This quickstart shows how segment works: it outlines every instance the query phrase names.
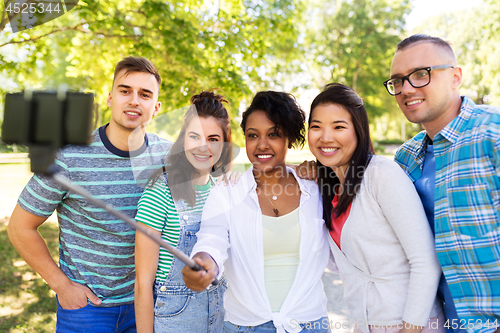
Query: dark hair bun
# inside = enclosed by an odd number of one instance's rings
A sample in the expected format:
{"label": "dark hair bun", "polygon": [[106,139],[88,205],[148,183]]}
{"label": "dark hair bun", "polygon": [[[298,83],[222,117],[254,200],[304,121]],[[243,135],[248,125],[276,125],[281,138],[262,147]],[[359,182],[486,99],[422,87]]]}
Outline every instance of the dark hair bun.
{"label": "dark hair bun", "polygon": [[229,103],[227,99],[223,96],[219,94],[215,93],[213,89],[212,89],[208,91],[203,91],[199,94],[195,95],[191,97],[191,103],[194,104],[203,103],[207,103],[216,104],[213,102],[218,102],[221,104],[225,103],[229,105]]}

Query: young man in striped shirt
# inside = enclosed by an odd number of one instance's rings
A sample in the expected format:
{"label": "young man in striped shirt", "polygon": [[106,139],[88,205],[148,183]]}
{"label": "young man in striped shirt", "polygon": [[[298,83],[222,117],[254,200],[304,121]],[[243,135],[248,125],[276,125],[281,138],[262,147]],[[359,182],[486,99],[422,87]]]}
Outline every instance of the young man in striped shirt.
{"label": "young man in striped shirt", "polygon": [[389,93],[394,96],[401,110],[410,122],[422,124],[425,130],[406,142],[397,152],[395,159],[413,181],[422,200],[431,228],[435,234],[436,252],[444,273],[437,293],[443,302],[446,318],[444,326],[455,332],[467,330],[471,332],[496,332],[500,324],[500,160],[500,108],[475,105],[471,99],[458,93],[462,78],[462,70],[457,65],[455,56],[450,44],[439,38],[423,35],[413,35],[399,43],[391,65],[391,78],[384,83]]}
{"label": "young man in striped shirt", "polygon": [[[27,263],[38,272],[56,293],[58,302],[56,332],[136,332],[134,309],[134,250],[135,232],[131,227],[102,209],[94,206],[83,198],[62,187],[49,178],[35,174],[21,194],[7,227],[10,240]],[[170,149],[171,143],[145,132],[146,126],[159,111],[161,103],[157,101],[161,79],[157,70],[151,62],[141,57],[127,57],[118,63],[115,69],[113,87],[106,102],[112,112],[110,122],[93,133],[92,143],[88,146],[68,146],[60,150],[56,160],[60,173],[95,196],[130,216],[135,217],[138,201],[143,191],[140,183],[148,180],[148,170],[154,171],[163,165],[161,160]],[[51,214],[56,209],[60,228],[59,243],[59,266],[52,260],[46,244],[37,229]]]}

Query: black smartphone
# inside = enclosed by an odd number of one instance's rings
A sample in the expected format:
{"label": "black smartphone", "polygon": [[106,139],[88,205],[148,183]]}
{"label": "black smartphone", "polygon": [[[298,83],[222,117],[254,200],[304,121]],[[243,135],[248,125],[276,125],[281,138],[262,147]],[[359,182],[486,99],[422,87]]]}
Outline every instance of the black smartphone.
{"label": "black smartphone", "polygon": [[94,95],[90,93],[72,92],[57,92],[35,91],[33,92],[10,93],[5,96],[4,120],[2,126],[2,141],[10,144],[14,143],[29,146],[44,146],[57,149],[69,144],[84,145],[90,143],[93,119]]}

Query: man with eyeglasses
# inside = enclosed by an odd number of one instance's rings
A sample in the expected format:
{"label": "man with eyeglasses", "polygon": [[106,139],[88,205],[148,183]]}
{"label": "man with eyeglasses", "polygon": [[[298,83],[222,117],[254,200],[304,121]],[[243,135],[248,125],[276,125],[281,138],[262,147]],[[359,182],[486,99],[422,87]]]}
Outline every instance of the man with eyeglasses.
{"label": "man with eyeglasses", "polygon": [[500,324],[500,149],[500,108],[475,105],[471,99],[458,93],[462,78],[462,70],[457,65],[455,56],[450,44],[440,38],[423,35],[414,35],[405,39],[398,44],[391,66],[391,78],[383,83],[390,95],[394,95],[401,110],[410,122],[423,124],[424,130],[408,141],[397,151],[395,159],[413,181],[423,203],[431,228],[435,234],[436,252],[444,273],[438,288],[438,296],[442,300],[447,320],[444,325],[449,331],[496,332]]}

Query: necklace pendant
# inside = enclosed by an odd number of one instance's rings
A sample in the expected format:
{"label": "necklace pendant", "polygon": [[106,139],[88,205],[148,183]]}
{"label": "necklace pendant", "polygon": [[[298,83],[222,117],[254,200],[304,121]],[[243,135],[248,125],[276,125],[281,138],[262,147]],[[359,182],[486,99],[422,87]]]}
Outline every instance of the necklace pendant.
{"label": "necklace pendant", "polygon": [[275,195],[273,195],[272,198],[272,200],[276,201],[277,200],[277,196]]}
{"label": "necklace pendant", "polygon": [[274,208],[273,209],[274,214],[278,217],[279,216],[279,212],[278,209]]}

